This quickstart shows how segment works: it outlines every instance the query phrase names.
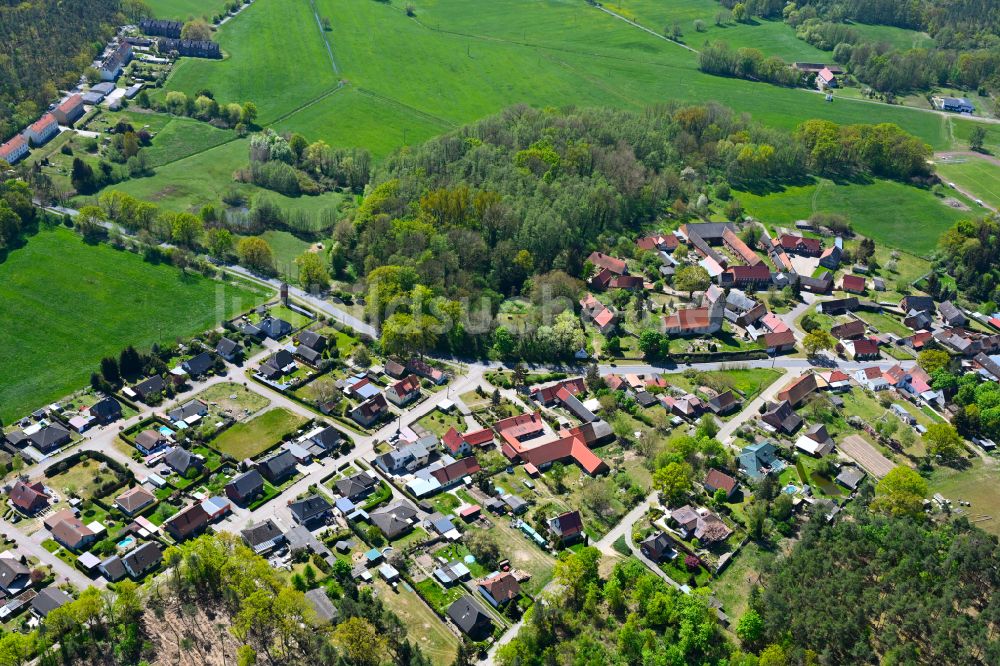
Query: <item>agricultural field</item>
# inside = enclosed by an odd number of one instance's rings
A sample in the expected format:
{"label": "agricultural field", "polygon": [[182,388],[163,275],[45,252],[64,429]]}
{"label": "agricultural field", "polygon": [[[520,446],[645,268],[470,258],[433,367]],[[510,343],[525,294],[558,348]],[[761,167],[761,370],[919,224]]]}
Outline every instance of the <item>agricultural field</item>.
{"label": "agricultural field", "polygon": [[212,442],[212,447],[224,454],[227,454],[238,460],[255,457],[277,444],[284,435],[293,432],[305,423],[305,419],[283,408],[279,407],[265,412],[248,421],[237,423],[224,432]]}
{"label": "agricultural field", "polygon": [[238,284],[218,282],[168,266],[147,264],[139,256],[103,245],[87,246],[77,235],[65,228],[40,231],[21,248],[12,251],[0,265],[0,319],[6,322],[0,333],[0,419],[7,421],[82,387],[105,355],[116,354],[128,344],[144,350],[155,342],[164,343],[199,332],[265,300],[263,293]]}
{"label": "agricultural field", "polygon": [[856,232],[892,247],[920,256],[927,256],[933,251],[941,234],[959,220],[970,217],[970,212],[949,207],[931,192],[891,181],[876,180],[868,184],[839,184],[823,179],[807,185],[787,187],[778,192],[763,194],[741,192],[737,195],[750,214],[771,224],[791,226],[796,220],[808,218],[813,212],[828,212],[841,214],[848,218]]}

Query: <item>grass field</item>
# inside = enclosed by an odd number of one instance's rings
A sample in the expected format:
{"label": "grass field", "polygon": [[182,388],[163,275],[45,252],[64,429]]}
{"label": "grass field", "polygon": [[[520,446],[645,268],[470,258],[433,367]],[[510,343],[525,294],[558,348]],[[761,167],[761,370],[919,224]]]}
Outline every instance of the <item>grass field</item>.
{"label": "grass field", "polygon": [[[850,26],[862,35],[863,41],[886,43],[899,50],[906,50],[918,48],[928,48],[933,46],[934,42],[930,36],[924,33],[892,26],[880,25],[869,25],[855,23]],[[828,52],[826,56],[827,60],[831,59],[832,53]]]}
{"label": "grass field", "polygon": [[205,18],[209,20],[216,15],[224,12],[226,3],[222,0],[147,0],[147,4],[156,18],[186,21],[190,18]]}
{"label": "grass field", "polygon": [[0,320],[5,322],[0,332],[0,418],[6,422],[83,386],[104,355],[115,354],[130,343],[143,350],[155,342],[168,342],[203,330],[265,300],[265,295],[237,285],[220,283],[164,265],[156,266],[143,262],[139,256],[102,245],[90,248],[68,229],[46,230],[29,239],[25,247],[12,251],[0,267]]}
{"label": "grass field", "polygon": [[737,195],[748,212],[768,224],[790,225],[799,219],[807,218],[814,212],[828,212],[844,214],[850,221],[855,231],[876,241],[922,256],[929,254],[936,246],[940,234],[957,221],[970,217],[973,213],[949,208],[930,192],[891,181],[876,180],[870,184],[836,184],[828,180],[820,180],[813,184],[790,187],[776,193],[761,195],[742,192]]}
{"label": "grass field", "polygon": [[971,502],[971,507],[960,507],[965,515],[979,527],[993,534],[1000,535],[1000,516],[997,512],[1000,505],[1000,486],[996,483],[997,473],[997,461],[991,458],[988,462],[974,456],[968,469],[960,471],[946,467],[937,467],[928,480],[930,494],[940,493],[946,498],[952,500],[954,509],[958,509],[958,500]]}
{"label": "grass field", "polygon": [[[755,395],[775,382],[783,375],[782,371],[766,368],[756,368],[754,369],[746,369],[711,371],[700,373],[709,379],[715,379],[722,382],[728,382],[732,388],[746,395]],[[698,382],[690,380],[681,373],[663,374],[664,379],[671,384],[688,391],[692,391],[697,388]]]}
{"label": "grass field", "polygon": [[281,407],[267,411],[248,421],[237,423],[224,432],[211,443],[213,447],[222,453],[230,455],[239,460],[255,457],[275,445],[284,435],[294,431],[307,421],[305,419]]}
{"label": "grass field", "polygon": [[460,641],[420,598],[414,591],[406,588],[405,584],[401,584],[396,592],[380,579],[373,584],[379,596],[389,609],[399,616],[409,629],[409,635],[419,646],[422,652],[437,666],[446,666],[453,663]]}
{"label": "grass field", "polygon": [[960,187],[987,203],[995,207],[1000,206],[1000,167],[986,160],[973,157],[961,157],[947,162],[939,160],[936,162],[937,170],[943,180],[947,182],[954,182]]}
{"label": "grass field", "polygon": [[[682,30],[681,41],[698,50],[707,41],[721,41],[729,43],[733,48],[749,47],[759,49],[767,55],[776,55],[788,61],[823,62],[830,59],[830,55],[795,37],[795,29],[779,20],[756,19],[753,23],[729,23],[717,26],[714,17],[725,8],[714,0],[673,0],[669,2],[657,2],[653,0],[612,0],[603,6],[657,32],[670,31],[676,22]],[[695,20],[700,20],[704,25],[704,32],[696,32]]]}

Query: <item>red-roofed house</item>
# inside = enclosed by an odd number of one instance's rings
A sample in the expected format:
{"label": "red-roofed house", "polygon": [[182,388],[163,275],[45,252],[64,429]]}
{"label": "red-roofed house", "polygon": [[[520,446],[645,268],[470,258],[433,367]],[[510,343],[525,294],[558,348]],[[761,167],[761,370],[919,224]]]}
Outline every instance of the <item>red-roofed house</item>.
{"label": "red-roofed house", "polygon": [[679,245],[679,239],[672,233],[666,233],[647,236],[637,240],[636,245],[641,249],[649,251],[660,251],[673,252]]}
{"label": "red-roofed house", "polygon": [[610,281],[609,286],[614,289],[622,289],[634,291],[640,291],[645,288],[645,282],[642,276],[630,275],[614,276]]}
{"label": "red-roofed house", "polygon": [[576,431],[566,432],[558,439],[550,440],[529,448],[530,440],[518,440],[508,436],[508,431],[501,433],[507,441],[502,448],[502,452],[511,460],[518,459],[542,469],[555,462],[570,459],[591,476],[608,471],[607,465],[589,449],[581,431],[577,429]]}
{"label": "red-roofed house", "polygon": [[817,390],[818,386],[815,375],[811,373],[806,373],[787,384],[777,395],[777,400],[782,401],[786,400],[794,407],[801,403],[804,398],[814,391]]}
{"label": "red-roofed house", "polygon": [[811,238],[788,234],[783,234],[779,239],[779,244],[785,252],[792,252],[798,254],[810,256],[816,256],[821,255],[822,245],[819,239]]}
{"label": "red-roofed house", "polygon": [[770,312],[760,318],[760,324],[773,333],[777,333],[790,330],[785,322],[776,314]]}
{"label": "red-roofed house", "polygon": [[18,480],[14,485],[10,492],[10,500],[13,505],[23,513],[28,515],[32,515],[45,508],[48,504],[49,496],[41,482],[36,482],[32,484],[28,484]]}
{"label": "red-roofed house", "polygon": [[836,77],[830,69],[825,67],[816,74],[816,84],[818,89],[822,90],[825,88],[833,88],[837,87],[837,81]]}
{"label": "red-roofed house", "polygon": [[562,513],[548,521],[550,531],[563,543],[567,543],[580,538],[583,536],[583,529],[582,518],[579,512],[574,510]]}
{"label": "red-roofed house", "polygon": [[708,493],[713,494],[718,490],[723,490],[726,494],[727,499],[731,498],[738,485],[737,480],[731,476],[714,468],[709,471],[704,480],[703,485]]}
{"label": "red-roofed house", "polygon": [[665,334],[682,336],[693,335],[712,334],[721,329],[722,325],[724,306],[721,299],[711,306],[682,309],[664,318],[663,322]]}
{"label": "red-roofed house", "polygon": [[44,144],[58,133],[58,124],[55,117],[50,113],[46,113],[24,130],[23,135],[33,146],[37,147]]}
{"label": "red-roofed house", "polygon": [[593,295],[588,293],[586,297],[580,301],[583,318],[592,322],[602,335],[607,335],[613,331],[617,323],[618,318],[615,312],[596,299]]}
{"label": "red-roofed house", "polygon": [[6,161],[9,164],[13,164],[28,154],[28,141],[21,135],[17,135],[5,143],[0,146],[0,160]]}
{"label": "red-roofed house", "polygon": [[719,279],[722,286],[730,287],[735,286],[743,288],[748,288],[752,287],[756,288],[768,286],[772,281],[770,270],[765,263],[761,262],[756,264],[748,266],[743,265],[731,266],[723,271]]}
{"label": "red-roofed house", "polygon": [[389,386],[385,392],[385,397],[394,404],[401,407],[410,403],[420,395],[420,380],[414,373],[405,378],[396,382]]}
{"label": "red-roofed house", "polygon": [[482,595],[492,606],[497,607],[505,604],[517,598],[520,593],[520,585],[515,576],[509,572],[495,572],[478,583]]}
{"label": "red-roofed house", "polygon": [[446,449],[454,456],[464,456],[471,453],[471,446],[459,432],[454,427],[450,427],[442,439],[442,442]]}
{"label": "red-roofed house", "polygon": [[464,477],[473,475],[481,470],[480,466],[475,457],[469,456],[456,461],[445,466],[431,471],[431,475],[445,488],[461,481]]}
{"label": "red-roofed house", "polygon": [[763,345],[769,353],[781,353],[795,350],[796,341],[794,332],[787,328],[783,331],[767,333],[763,337]]}
{"label": "red-roofed house", "polygon": [[592,252],[586,261],[597,267],[608,270],[618,275],[622,275],[627,272],[626,261],[598,252]]}
{"label": "red-roofed house", "polygon": [[534,399],[543,405],[548,406],[556,402],[560,389],[564,388],[573,395],[579,395],[586,392],[586,388],[582,378],[578,378],[567,379],[545,387],[536,387],[531,390],[531,394]]}
{"label": "red-roofed house", "polygon": [[855,275],[845,275],[842,280],[842,290],[850,293],[863,294],[866,290],[866,281],[864,277]]}
{"label": "red-roofed house", "polygon": [[73,94],[53,109],[51,113],[61,125],[69,126],[84,113],[84,106],[82,96],[78,94]]}

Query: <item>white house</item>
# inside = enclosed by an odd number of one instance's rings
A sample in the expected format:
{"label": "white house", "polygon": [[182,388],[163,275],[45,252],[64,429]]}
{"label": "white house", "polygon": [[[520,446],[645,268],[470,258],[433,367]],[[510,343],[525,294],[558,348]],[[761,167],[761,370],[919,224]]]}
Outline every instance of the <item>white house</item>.
{"label": "white house", "polygon": [[0,159],[10,164],[13,164],[24,157],[28,154],[28,143],[23,135],[18,135],[0,146]]}
{"label": "white house", "polygon": [[888,389],[889,385],[882,371],[875,366],[858,369],[853,377],[858,383],[872,391],[879,391]]}
{"label": "white house", "polygon": [[37,147],[42,145],[58,134],[58,123],[55,117],[50,113],[46,113],[24,130],[22,134],[27,141],[32,145]]}

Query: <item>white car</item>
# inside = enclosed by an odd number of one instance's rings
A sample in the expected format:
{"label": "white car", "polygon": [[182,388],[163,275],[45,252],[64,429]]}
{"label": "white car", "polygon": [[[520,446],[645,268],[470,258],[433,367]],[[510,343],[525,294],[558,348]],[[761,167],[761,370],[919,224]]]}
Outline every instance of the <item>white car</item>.
{"label": "white car", "polygon": [[957,187],[955,183],[954,182],[950,182],[949,181],[948,186],[953,189],[957,189]]}
{"label": "white car", "polygon": [[975,203],[981,207],[985,207],[985,206],[984,202],[980,199],[974,199]]}

